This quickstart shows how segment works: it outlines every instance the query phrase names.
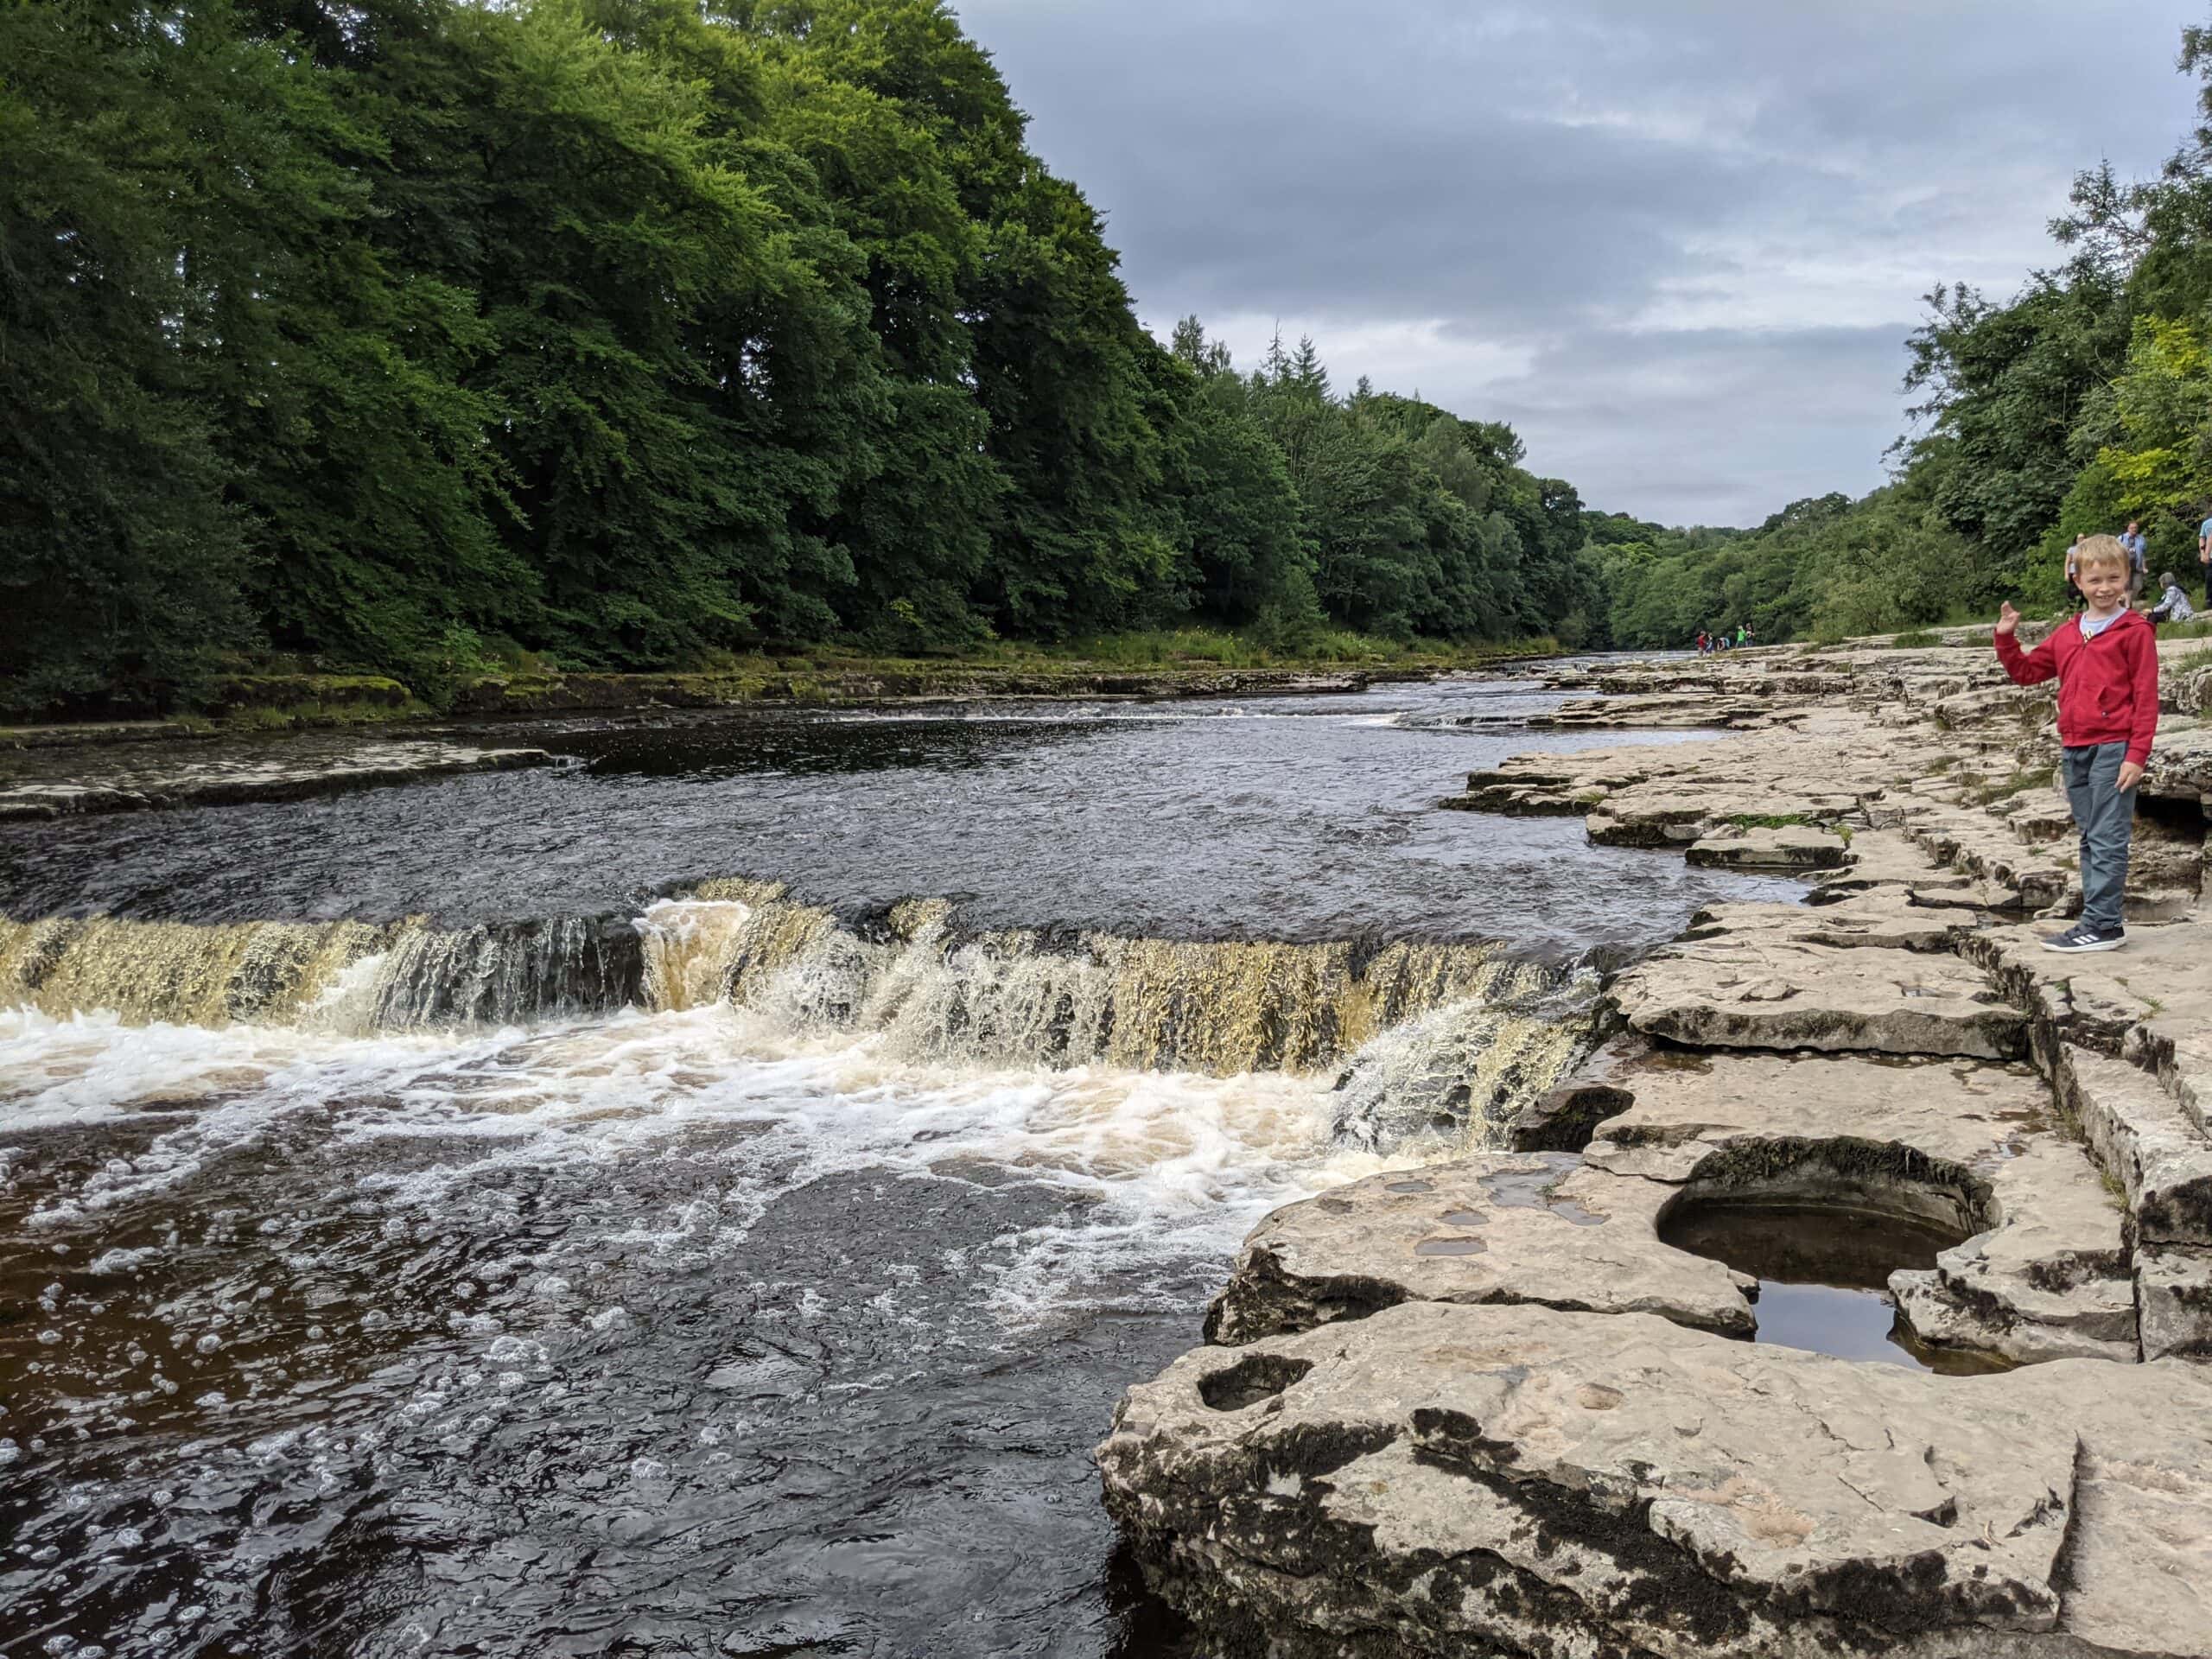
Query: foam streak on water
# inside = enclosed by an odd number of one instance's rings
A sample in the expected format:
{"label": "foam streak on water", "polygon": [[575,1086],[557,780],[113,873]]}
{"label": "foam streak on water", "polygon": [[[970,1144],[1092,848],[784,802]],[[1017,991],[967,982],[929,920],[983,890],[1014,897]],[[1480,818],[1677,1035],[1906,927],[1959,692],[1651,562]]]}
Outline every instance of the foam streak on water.
{"label": "foam streak on water", "polygon": [[[1007,719],[707,720],[575,734],[589,769],[0,836],[0,1654],[393,1655],[1162,1656],[1173,1638],[1117,1565],[1088,1456],[1122,1389],[1189,1345],[1238,1241],[1272,1207],[1477,1139],[1574,1057],[1593,988],[1565,964],[1592,944],[1645,942],[1741,880],[1583,845],[1579,826],[1431,811],[1436,795],[1506,741],[1420,725],[1527,701],[1525,690],[1465,684],[1262,708],[1004,711]],[[832,911],[771,882],[698,878],[763,870],[835,896]]]}
{"label": "foam streak on water", "polygon": [[[130,1652],[620,1652],[622,1633],[653,1630],[683,1650],[1002,1653],[1044,1627],[1058,1652],[1152,1652],[1151,1611],[1116,1578],[1084,1454],[1119,1385],[1182,1345],[1237,1239],[1265,1211],[1393,1161],[1334,1141],[1333,1070],[1211,1076],[1063,1057],[1052,1066],[944,1058],[897,1020],[792,1019],[817,959],[804,950],[753,978],[755,997],[538,1024],[341,1033],[320,1024],[128,1025],[112,1016],[0,1013],[0,1293],[34,1314],[0,1328],[0,1588],[30,1631]],[[742,905],[662,918],[703,944]]]}

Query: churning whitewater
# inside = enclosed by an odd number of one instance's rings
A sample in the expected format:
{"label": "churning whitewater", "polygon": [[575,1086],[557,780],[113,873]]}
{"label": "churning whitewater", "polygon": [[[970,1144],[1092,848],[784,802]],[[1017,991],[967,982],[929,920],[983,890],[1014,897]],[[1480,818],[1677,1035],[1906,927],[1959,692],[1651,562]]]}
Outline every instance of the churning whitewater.
{"label": "churning whitewater", "polygon": [[[280,870],[264,919],[242,918],[243,870],[217,902],[38,912],[48,864],[0,920],[0,1300],[22,1315],[0,1325],[0,1598],[12,1611],[4,1650],[57,1653],[1153,1655],[1178,1637],[1116,1559],[1087,1458],[1122,1382],[1184,1348],[1240,1236],[1274,1206],[1465,1144],[1560,1074],[1585,1046],[1597,977],[1555,927],[1541,951],[1478,936],[1326,928],[1325,897],[1369,875],[1402,907],[1452,836],[1480,862],[1482,822],[1412,823],[1490,741],[1442,727],[1458,710],[1517,711],[1526,691],[1465,683],[1287,707],[1279,719],[1173,721],[1175,746],[1205,738],[1217,764],[1181,770],[1191,811],[1224,809],[1261,773],[1312,798],[1250,879],[1272,884],[1303,835],[1319,887],[1275,939],[1254,925],[1271,906],[1203,860],[1117,876],[1097,818],[1064,804],[1137,772],[1157,791],[1162,728],[1106,710],[1077,750],[1021,741],[1008,764],[1057,754],[1061,785],[1012,791],[1009,839],[1096,859],[1106,886],[1043,909],[1018,869],[991,887],[957,805],[943,825],[918,804],[947,790],[942,749],[910,719],[838,722],[863,752],[848,771],[707,772],[736,814],[844,786],[870,798],[884,857],[906,874],[960,874],[957,897],[898,898],[871,886],[838,904],[767,855],[769,879],[700,879],[644,855],[667,775],[542,779],[626,859],[627,906],[536,916],[339,913]],[[1697,899],[1765,887],[1654,864],[1675,887],[1637,889],[1625,864],[1544,827],[1514,826],[1510,855],[1637,904],[1642,938],[1671,931]],[[358,798],[364,821],[432,823],[464,886],[471,817],[539,798],[468,779]],[[120,820],[116,860],[197,859],[183,893],[213,889],[225,857],[214,814],[181,814],[167,851]],[[337,802],[234,809],[246,851],[321,845]],[[1140,925],[1185,889],[1194,917],[1236,922],[1232,936],[1163,935]],[[708,748],[774,747],[774,723],[738,721]],[[485,892],[527,889],[491,850]]]}

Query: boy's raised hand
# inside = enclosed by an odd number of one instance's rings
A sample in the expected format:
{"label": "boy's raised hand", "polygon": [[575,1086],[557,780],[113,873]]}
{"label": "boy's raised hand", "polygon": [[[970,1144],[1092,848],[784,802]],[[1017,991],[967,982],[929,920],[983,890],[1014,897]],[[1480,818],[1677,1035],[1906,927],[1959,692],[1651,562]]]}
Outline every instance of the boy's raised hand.
{"label": "boy's raised hand", "polygon": [[2007,600],[2001,604],[2000,615],[1994,630],[1995,633],[2001,636],[2013,634],[2021,619],[2020,614]]}

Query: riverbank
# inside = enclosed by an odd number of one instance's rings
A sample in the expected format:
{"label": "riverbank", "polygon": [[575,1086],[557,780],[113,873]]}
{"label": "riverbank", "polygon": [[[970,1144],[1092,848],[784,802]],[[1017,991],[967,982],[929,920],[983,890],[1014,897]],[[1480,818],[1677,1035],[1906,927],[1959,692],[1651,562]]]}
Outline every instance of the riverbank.
{"label": "riverbank", "polygon": [[1576,675],[1547,725],[1727,724],[1728,740],[1509,759],[1440,804],[1465,811],[1581,817],[1592,843],[1671,849],[1714,867],[1815,872],[1810,903],[1719,905],[1609,986],[1592,1060],[1464,1158],[1376,1177],[1278,1210],[1249,1235],[1197,1349],[1128,1395],[1098,1454],[1108,1505],[1154,1587],[1220,1649],[1281,1654],[2205,1654],[2212,1651],[2212,929],[2203,837],[2212,790],[2212,656],[2191,641],[2166,652],[2167,721],[2140,810],[2126,950],[2084,961],[2040,952],[2034,939],[2079,904],[2046,690],[2013,688],[1983,652],[1942,648],[1777,649]]}
{"label": "riverbank", "polygon": [[1377,685],[1415,682],[1554,651],[1550,641],[1436,654],[1392,652],[1379,644],[1369,658],[1234,666],[1175,653],[1176,644],[1224,651],[1240,643],[1227,636],[1141,636],[1101,643],[1132,659],[1128,667],[1030,654],[953,664],[828,658],[801,671],[626,675],[538,672],[479,677],[462,684],[445,713],[432,710],[397,682],[371,677],[264,676],[218,686],[213,717],[0,728],[0,821],[297,798],[478,772],[556,766],[561,757],[512,734],[548,721],[709,715],[752,709],[830,710],[1062,702],[1130,703],[1356,694]]}
{"label": "riverbank", "polygon": [[1347,689],[1556,655],[1558,645],[1548,638],[1471,645],[1395,641],[1336,632],[1305,650],[1272,648],[1230,632],[1186,630],[1097,637],[1058,647],[1005,644],[958,658],[885,658],[824,648],[736,657],[694,670],[625,672],[566,669],[535,658],[500,670],[461,670],[435,692],[380,675],[264,668],[217,677],[188,709],[162,718],[70,720],[0,724],[0,751],[197,738],[220,734],[413,724],[451,719],[769,705],[834,707],[1017,697],[1163,699]]}

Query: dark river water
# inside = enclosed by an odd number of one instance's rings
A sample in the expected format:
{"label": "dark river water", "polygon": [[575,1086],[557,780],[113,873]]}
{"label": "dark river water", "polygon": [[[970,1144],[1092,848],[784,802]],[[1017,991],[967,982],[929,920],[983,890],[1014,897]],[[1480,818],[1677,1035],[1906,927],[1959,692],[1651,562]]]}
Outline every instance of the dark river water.
{"label": "dark river water", "polygon": [[1535,746],[1555,750],[1679,740],[1681,734],[1548,734],[1455,721],[1504,719],[1558,702],[1529,683],[1456,679],[1352,695],[1165,704],[989,706],[959,714],[752,714],[493,728],[493,741],[551,747],[581,762],[574,769],[491,774],[312,800],[0,828],[0,906],[15,918],[76,912],[200,921],[430,915],[454,922],[632,909],[669,882],[739,874],[786,880],[804,896],[838,906],[917,895],[957,897],[977,925],[1067,925],[1173,938],[1337,938],[1363,931],[1519,940],[1559,950],[1670,933],[1698,903],[1743,884],[1632,851],[1588,848],[1577,819],[1479,817],[1433,810],[1470,772]]}
{"label": "dark river water", "polygon": [[[793,1014],[800,998],[397,1032],[315,1023],[128,1026],[106,1014],[0,1014],[0,1654],[48,1656],[1124,1656],[1176,1654],[1180,1637],[1121,1565],[1089,1459],[1122,1389],[1187,1347],[1240,1236],[1269,1208],[1449,1146],[1373,1153],[1332,1139],[1333,1071],[1229,1076],[931,1058],[867,1029]],[[529,732],[589,762],[565,772],[474,778],[331,799],[11,828],[0,848],[9,910],[209,920],[435,912],[456,919],[632,909],[680,878],[746,873],[845,904],[948,894],[976,918],[1189,938],[1332,938],[1357,929],[1510,940],[1556,953],[1671,934],[1701,898],[1790,891],[1687,871],[1675,858],[1588,849],[1576,823],[1433,811],[1467,769],[1561,738],[1448,724],[1541,706],[1526,687],[1462,682],[1346,697],[1198,707],[999,709],[962,716],[771,716]],[[1567,1054],[1522,1020],[1529,1054]]]}

